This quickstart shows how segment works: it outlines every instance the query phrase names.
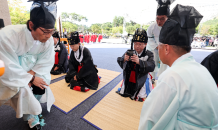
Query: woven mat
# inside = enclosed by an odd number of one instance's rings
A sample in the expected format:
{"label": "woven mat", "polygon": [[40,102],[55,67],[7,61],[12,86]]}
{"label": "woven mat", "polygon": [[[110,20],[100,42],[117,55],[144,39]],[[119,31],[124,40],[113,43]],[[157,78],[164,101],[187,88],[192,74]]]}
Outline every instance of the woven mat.
{"label": "woven mat", "polygon": [[61,77],[67,74],[65,72],[64,74],[56,75],[52,75],[51,73],[51,80],[53,80]]}
{"label": "woven mat", "polygon": [[[50,87],[54,95],[55,99],[55,101],[54,105],[62,111],[67,114],[69,112],[78,105],[93,94],[97,91],[97,90],[91,90],[87,92],[82,92],[73,90],[68,87],[68,83],[65,82],[65,79],[64,79],[50,85]],[[98,68],[98,74],[101,78],[101,81],[98,87],[98,90],[100,89],[115,78],[120,74],[120,72],[110,71],[111,70],[102,69]]]}
{"label": "woven mat", "polygon": [[84,116],[85,120],[86,120],[98,127],[104,130],[137,130],[138,128],[142,105],[143,107],[143,102],[140,102],[129,99],[131,98],[126,98],[122,97],[116,93],[114,92],[121,86],[121,82],[105,97],[89,112]]}

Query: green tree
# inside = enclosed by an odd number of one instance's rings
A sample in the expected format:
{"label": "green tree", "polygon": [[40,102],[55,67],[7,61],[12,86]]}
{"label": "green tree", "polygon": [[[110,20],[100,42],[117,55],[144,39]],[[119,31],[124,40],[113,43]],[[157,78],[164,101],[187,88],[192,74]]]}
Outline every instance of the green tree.
{"label": "green tree", "polygon": [[101,33],[101,27],[97,24],[93,24],[91,27],[92,32],[95,33]]}
{"label": "green tree", "polygon": [[135,24],[137,25],[134,25],[135,31],[137,28],[141,28],[141,25],[139,24]]}
{"label": "green tree", "polygon": [[79,30],[78,29],[78,25],[75,24],[70,22],[62,22],[62,27],[65,28],[66,28],[67,32],[71,32]]}
{"label": "green tree", "polygon": [[26,23],[30,18],[30,13],[26,8],[25,6],[21,6],[22,2],[21,0],[8,0],[9,10],[12,24],[14,25],[19,24],[26,24]]}
{"label": "green tree", "polygon": [[216,36],[217,34],[218,36],[218,24],[216,24],[214,28],[215,32],[214,30]]}
{"label": "green tree", "polygon": [[129,26],[125,28],[127,29],[125,30],[129,33],[127,34],[133,34],[135,31],[135,27],[133,26]]}
{"label": "green tree", "polygon": [[203,35],[209,35],[209,31],[210,27],[209,25],[203,25],[201,29],[201,30],[200,34]]}
{"label": "green tree", "polygon": [[113,27],[123,26],[123,23],[124,17],[120,16],[115,16],[113,20]]}
{"label": "green tree", "polygon": [[131,21],[126,23],[126,27],[131,26],[135,26],[137,23],[131,20],[129,20]]}
{"label": "green tree", "polygon": [[67,19],[69,19],[69,14],[66,12],[62,12],[61,17],[66,23]]}
{"label": "green tree", "polygon": [[147,30],[150,25],[143,25],[142,28],[144,28],[147,32]]}
{"label": "green tree", "polygon": [[61,17],[63,20],[63,21],[67,22],[67,21],[72,23],[76,22],[74,21],[81,22],[83,20],[86,22],[89,20],[84,16],[74,13],[72,13],[62,12]]}

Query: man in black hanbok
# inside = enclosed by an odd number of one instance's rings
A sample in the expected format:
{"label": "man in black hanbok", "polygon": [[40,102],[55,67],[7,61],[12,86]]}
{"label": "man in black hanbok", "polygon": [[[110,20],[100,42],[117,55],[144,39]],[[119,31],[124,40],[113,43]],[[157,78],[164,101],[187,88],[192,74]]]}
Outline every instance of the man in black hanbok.
{"label": "man in black hanbok", "polygon": [[51,36],[53,36],[54,42],[55,59],[55,62],[53,67],[51,71],[51,74],[56,75],[63,73],[66,73],[68,69],[68,53],[65,45],[62,42],[61,44],[59,34],[60,33],[56,32]]}
{"label": "man in black hanbok", "polygon": [[143,98],[147,97],[149,93],[145,91],[151,91],[152,87],[152,85],[151,80],[147,82],[147,87],[146,85],[146,81],[148,77],[148,73],[153,71],[155,67],[155,65],[153,57],[154,57],[152,52],[148,50],[146,50],[146,47],[148,39],[147,34],[145,30],[141,28],[139,28],[139,30],[138,28],[133,36],[132,43],[133,41],[132,45],[134,45],[135,54],[132,56],[127,55],[127,51],[122,57],[118,57],[117,61],[120,66],[123,70],[123,83],[121,89],[118,89],[117,93],[118,93],[122,96],[126,97],[130,97],[132,100],[143,101],[145,100]]}
{"label": "man in black hanbok", "polygon": [[206,67],[214,79],[218,87],[218,51],[216,51],[206,57],[201,63],[202,65]]}
{"label": "man in black hanbok", "polygon": [[89,89],[96,90],[98,87],[99,81],[98,74],[97,76],[98,71],[96,67],[93,63],[93,60],[90,51],[85,47],[84,47],[80,44],[79,33],[77,32],[72,32],[70,38],[68,38],[69,44],[72,50],[69,61],[69,71],[68,71],[66,76],[65,79],[67,83],[70,83],[70,88],[77,91],[81,91],[85,92],[91,90]]}

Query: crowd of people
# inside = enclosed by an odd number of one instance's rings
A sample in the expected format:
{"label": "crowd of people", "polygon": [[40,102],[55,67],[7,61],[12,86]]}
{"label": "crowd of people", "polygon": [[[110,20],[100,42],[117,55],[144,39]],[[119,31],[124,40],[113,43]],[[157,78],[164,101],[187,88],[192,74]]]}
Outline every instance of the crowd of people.
{"label": "crowd of people", "polygon": [[217,38],[213,37],[194,37],[193,41],[191,45],[193,48],[202,48],[210,46],[213,47],[218,47],[218,36]]}
{"label": "crowd of people", "polygon": [[[80,41],[82,43],[89,43],[87,44],[92,43],[98,43],[96,42],[100,43],[103,38],[103,35],[102,34],[92,33],[79,33]],[[64,37],[66,38],[71,37],[71,33],[70,32],[68,36],[65,28],[64,31],[65,29],[64,33]]]}
{"label": "crowd of people", "polygon": [[[122,56],[117,58],[118,65],[123,69],[123,82],[121,87],[115,92],[124,97],[128,97],[133,100],[144,102],[141,112],[139,126],[138,130],[149,130],[153,129],[158,130],[165,129],[169,130],[176,129],[187,130],[191,129],[195,130],[214,129],[218,129],[218,104],[215,102],[218,97],[218,92],[217,88],[218,84],[218,55],[217,51],[206,57],[201,64],[196,62],[190,52],[192,48],[191,45],[194,38],[195,29],[198,25],[203,17],[194,7],[190,6],[176,5],[170,14],[170,6],[175,0],[157,0],[158,4],[156,18],[156,22],[151,25],[147,31],[141,28],[137,29],[131,41],[131,49],[127,50]],[[98,38],[96,34],[90,35],[77,32],[71,32],[67,39],[72,50],[69,57],[65,45],[60,42],[59,33],[54,31],[57,9],[56,0],[37,0],[33,2],[30,12],[30,20],[28,20],[26,25],[12,25],[4,27],[0,24],[0,61],[0,66],[5,68],[4,73],[0,78],[0,106],[5,105],[11,106],[16,112],[16,118],[22,118],[28,122],[30,129],[41,130],[45,123],[42,113],[41,103],[47,102],[47,110],[50,112],[51,107],[55,100],[54,96],[49,86],[51,79],[51,74],[56,75],[66,73],[65,81],[69,83],[68,87],[73,90],[85,92],[97,89],[100,82],[97,66],[93,63],[93,59],[90,51],[80,43],[85,42],[96,42]],[[151,86],[157,81],[155,89]],[[101,34],[98,37],[101,41]]]}

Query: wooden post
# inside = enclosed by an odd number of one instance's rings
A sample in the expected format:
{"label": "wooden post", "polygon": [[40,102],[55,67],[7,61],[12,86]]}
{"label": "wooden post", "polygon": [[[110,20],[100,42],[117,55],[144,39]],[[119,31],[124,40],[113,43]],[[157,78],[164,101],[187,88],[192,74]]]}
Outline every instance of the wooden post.
{"label": "wooden post", "polygon": [[5,26],[10,25],[11,25],[11,20],[9,10],[8,4],[7,0],[0,0],[0,19],[1,17],[4,21]]}

